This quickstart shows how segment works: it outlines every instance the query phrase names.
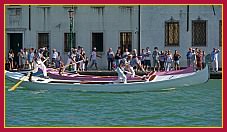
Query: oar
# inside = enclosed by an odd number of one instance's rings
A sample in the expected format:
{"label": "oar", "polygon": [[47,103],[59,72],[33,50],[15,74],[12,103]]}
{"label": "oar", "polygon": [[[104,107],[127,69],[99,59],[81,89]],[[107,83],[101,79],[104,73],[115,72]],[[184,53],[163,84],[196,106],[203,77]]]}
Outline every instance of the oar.
{"label": "oar", "polygon": [[[14,86],[9,89],[8,90],[8,91],[12,91],[16,90],[17,87],[31,74],[27,74],[27,76],[23,76],[20,80],[20,81],[15,84]],[[47,61],[49,58],[48,56],[43,62]]]}
{"label": "oar", "polygon": [[145,80],[150,81],[152,81],[156,76],[156,72],[154,71],[152,72],[151,72],[146,76]]}
{"label": "oar", "polygon": [[151,75],[151,77],[150,75],[148,79],[145,80],[150,81],[151,81],[155,79],[156,75]]}
{"label": "oar", "polygon": [[14,91],[26,78],[31,74],[27,74],[27,76],[23,76],[20,81],[15,84],[14,86],[7,90],[10,91]]}

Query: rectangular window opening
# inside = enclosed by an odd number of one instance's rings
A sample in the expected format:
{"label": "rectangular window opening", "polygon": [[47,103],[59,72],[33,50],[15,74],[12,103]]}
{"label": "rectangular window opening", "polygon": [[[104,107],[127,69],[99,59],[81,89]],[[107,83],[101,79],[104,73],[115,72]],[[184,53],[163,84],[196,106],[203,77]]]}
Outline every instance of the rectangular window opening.
{"label": "rectangular window opening", "polygon": [[122,53],[124,50],[125,52],[126,47],[129,51],[130,53],[132,50],[132,32],[121,32],[120,35],[120,45]]}
{"label": "rectangular window opening", "polygon": [[45,47],[49,48],[49,33],[38,33],[38,48],[42,48]]}
{"label": "rectangular window opening", "polygon": [[207,24],[206,20],[193,20],[192,23],[192,46],[206,46],[207,36]]}
{"label": "rectangular window opening", "polygon": [[64,52],[68,52],[72,49],[70,48],[76,48],[76,34],[74,33],[64,33]]}
{"label": "rectangular window opening", "polygon": [[179,22],[165,22],[165,46],[179,46]]}
{"label": "rectangular window opening", "polygon": [[95,46],[96,47],[96,51],[99,52],[103,52],[103,33],[92,33],[92,50]]}

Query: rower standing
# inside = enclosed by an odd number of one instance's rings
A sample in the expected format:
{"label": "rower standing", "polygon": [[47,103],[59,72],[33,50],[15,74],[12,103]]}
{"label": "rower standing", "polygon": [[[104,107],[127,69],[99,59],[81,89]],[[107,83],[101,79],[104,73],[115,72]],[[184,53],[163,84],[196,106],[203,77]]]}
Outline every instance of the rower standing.
{"label": "rower standing", "polygon": [[66,67],[68,67],[71,63],[73,66],[75,74],[77,71],[77,67],[75,59],[76,61],[76,52],[77,50],[72,48],[70,52],[68,54],[68,59],[66,64],[63,69],[63,73],[64,72]]}
{"label": "rower standing", "polygon": [[116,71],[118,75],[118,80],[114,81],[117,82],[122,82],[123,80],[123,83],[127,83],[127,78],[124,71],[124,63],[122,60],[119,65],[116,69]]}
{"label": "rower standing", "polygon": [[38,54],[36,50],[34,53],[35,54],[34,57],[34,68],[30,73],[29,77],[29,81],[32,81],[32,77],[33,73],[34,73],[38,72],[38,68],[40,68],[43,72],[44,78],[48,79],[46,78],[48,78],[47,74],[46,67],[43,62],[42,63],[41,57],[39,53]]}

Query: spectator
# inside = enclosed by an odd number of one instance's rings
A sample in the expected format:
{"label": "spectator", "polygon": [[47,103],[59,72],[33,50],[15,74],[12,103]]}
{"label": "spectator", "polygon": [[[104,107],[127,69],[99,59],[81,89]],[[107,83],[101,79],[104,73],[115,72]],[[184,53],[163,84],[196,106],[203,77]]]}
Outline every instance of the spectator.
{"label": "spectator", "polygon": [[122,58],[127,58],[127,57],[130,53],[128,50],[128,48],[126,48],[122,56]]}
{"label": "spectator", "polygon": [[94,47],[90,56],[91,66],[90,67],[91,69],[94,64],[97,71],[98,70],[97,63],[97,57],[100,57],[101,59],[101,56],[97,55],[96,51],[96,47]]}
{"label": "spectator", "polygon": [[21,69],[25,69],[25,66],[28,59],[28,53],[26,48],[25,47],[22,53],[22,65]]}
{"label": "spectator", "polygon": [[117,67],[118,67],[122,58],[121,52],[121,48],[120,50],[119,48],[115,54],[115,62]]}
{"label": "spectator", "polygon": [[145,49],[142,49],[141,54],[141,65],[144,70],[145,55],[145,52],[144,51]]}
{"label": "spectator", "polygon": [[159,61],[159,54],[160,54],[158,50],[158,47],[154,47],[154,50],[152,54],[153,62],[153,67],[155,72],[156,66],[158,71],[159,71],[160,64]]}
{"label": "spectator", "polygon": [[167,67],[166,70],[167,72],[171,70],[172,61],[173,61],[171,52],[170,51],[169,49],[166,56],[166,63]]}
{"label": "spectator", "polygon": [[180,70],[180,65],[178,64],[180,64],[179,60],[181,57],[181,56],[177,50],[176,49],[173,57],[175,70]]}
{"label": "spectator", "polygon": [[189,48],[189,49],[186,55],[187,59],[187,67],[190,67],[192,62],[191,58],[192,60],[192,48]]}
{"label": "spectator", "polygon": [[145,55],[144,60],[144,64],[145,70],[148,70],[148,68],[151,68],[151,62],[150,58],[151,52],[149,49],[149,47],[147,47],[145,52],[144,53],[144,57]]}
{"label": "spectator", "polygon": [[21,69],[23,66],[23,60],[22,62],[23,54],[23,49],[20,49],[20,53],[19,51],[17,55],[19,58],[19,67],[17,68]]}
{"label": "spectator", "polygon": [[213,51],[211,53],[211,57],[212,67],[212,71],[217,72],[218,70],[218,55],[220,51],[219,49],[215,48],[213,48]]}
{"label": "spectator", "polygon": [[200,49],[196,55],[197,67],[198,70],[202,70],[202,61],[203,57],[202,52]]}
{"label": "spectator", "polygon": [[109,48],[109,50],[107,52],[108,68],[108,70],[113,70],[113,66],[114,56],[114,51],[113,53],[112,48]]}
{"label": "spectator", "polygon": [[56,68],[57,66],[56,62],[57,63],[56,61],[58,56],[58,52],[55,50],[57,49],[53,49],[52,59],[52,63]]}
{"label": "spectator", "polygon": [[88,68],[86,67],[85,69],[85,66],[88,61],[86,54],[83,48],[84,47],[80,47],[80,68],[82,71],[86,71],[84,70]]}
{"label": "spectator", "polygon": [[160,71],[164,71],[165,69],[164,65],[165,63],[165,56],[164,51],[161,51],[159,57],[160,67]]}
{"label": "spectator", "polygon": [[12,49],[11,48],[8,54],[9,68],[9,70],[12,70],[14,67],[14,53]]}
{"label": "spectator", "polygon": [[28,54],[28,60],[30,64],[31,67],[29,68],[32,69],[34,68],[33,57],[34,59],[34,48],[30,48],[30,50]]}
{"label": "spectator", "polygon": [[197,57],[196,59],[196,53],[194,48],[192,51],[191,61],[194,72],[196,70],[197,60],[196,62]]}

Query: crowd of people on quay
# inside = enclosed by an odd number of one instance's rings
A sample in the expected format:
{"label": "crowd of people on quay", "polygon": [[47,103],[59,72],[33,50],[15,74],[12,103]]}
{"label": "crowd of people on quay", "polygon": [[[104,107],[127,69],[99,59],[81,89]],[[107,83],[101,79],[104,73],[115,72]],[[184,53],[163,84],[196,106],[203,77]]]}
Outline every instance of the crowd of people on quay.
{"label": "crowd of people on quay", "polygon": [[[76,74],[78,70],[79,71],[86,71],[94,66],[98,69],[97,61],[97,57],[103,57],[96,53],[96,48],[94,47],[91,52],[89,56],[86,54],[84,49],[80,45],[76,48],[72,48],[68,53],[68,58],[65,64],[61,56],[60,52],[55,49],[52,49],[52,53],[45,47],[37,49],[31,48],[29,49],[25,48],[20,50],[17,55],[13,54],[16,53],[11,49],[8,53],[8,57],[6,63],[6,69],[8,70],[19,69],[17,70],[29,69],[29,70],[33,69],[40,68],[40,62],[43,62],[41,69],[46,69],[43,67],[52,67],[58,69],[60,74],[64,72],[66,68],[73,69]],[[134,76],[136,71],[145,71],[143,72],[152,71],[165,71],[167,72],[173,70],[180,70],[180,63],[182,55],[178,50],[172,51],[168,50],[164,51],[163,50],[159,51],[158,47],[154,47],[152,52],[149,47],[143,48],[138,56],[137,49],[134,49],[130,52],[126,47],[123,52],[119,46],[115,53],[111,47],[106,53],[107,62],[108,66],[107,69],[111,71],[115,70],[119,67],[123,68],[126,71],[130,71],[132,76]],[[200,49],[196,48],[189,48],[186,54],[187,62],[187,67],[192,67],[196,70],[200,70],[204,67],[205,61],[205,52]],[[220,51],[219,49],[213,48],[213,50],[210,54],[210,58],[212,63],[213,71],[218,71],[218,55]],[[17,56],[19,61],[15,61]],[[153,63],[150,62],[153,61]]]}
{"label": "crowd of people on quay", "polygon": [[[133,48],[132,52],[129,52],[127,48],[122,52],[120,46],[116,51],[115,55],[111,47],[107,52],[108,70],[112,70],[119,66],[119,63],[122,62],[126,64],[129,64],[134,70],[151,71],[163,71],[180,70],[180,60],[182,56],[179,51],[175,50],[173,53],[171,50],[162,51],[164,50],[159,51],[158,47],[154,47],[153,51],[150,50],[148,46],[146,49],[142,49],[139,56],[138,57],[137,50]],[[203,50],[197,48],[193,49],[194,48],[189,48],[187,54],[186,52],[187,63],[187,67],[193,67],[194,70],[201,70],[205,65],[205,55],[206,57],[205,51],[201,51]],[[213,71],[218,71],[218,55],[220,51],[219,49],[215,48],[213,48],[213,50],[210,55],[211,55],[211,59],[210,57],[212,63]],[[151,61],[153,61],[153,65],[151,65]]]}

